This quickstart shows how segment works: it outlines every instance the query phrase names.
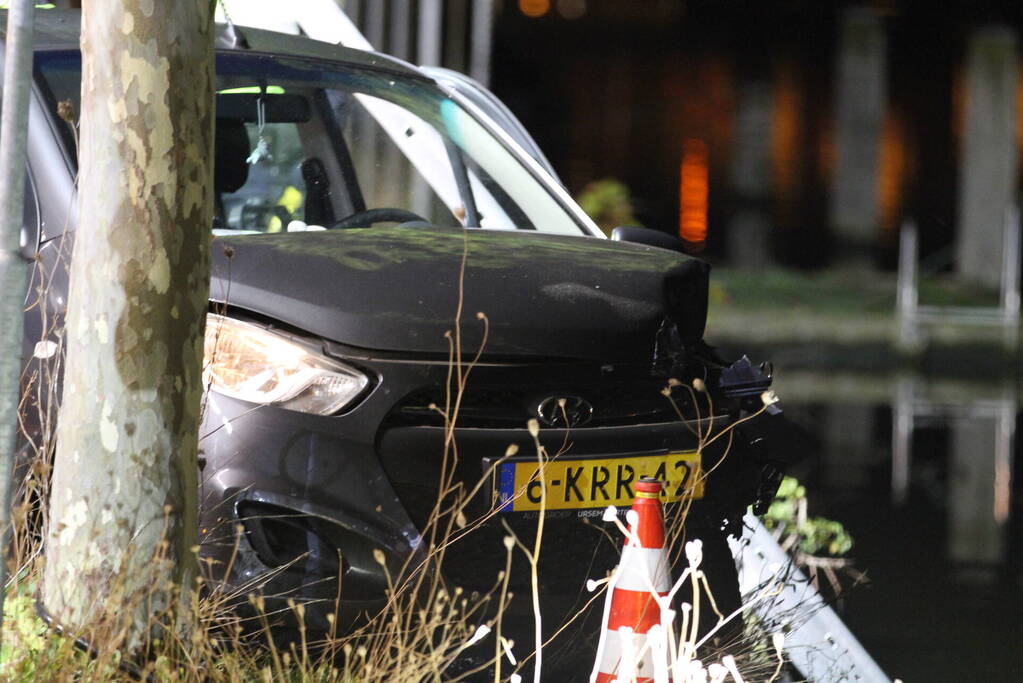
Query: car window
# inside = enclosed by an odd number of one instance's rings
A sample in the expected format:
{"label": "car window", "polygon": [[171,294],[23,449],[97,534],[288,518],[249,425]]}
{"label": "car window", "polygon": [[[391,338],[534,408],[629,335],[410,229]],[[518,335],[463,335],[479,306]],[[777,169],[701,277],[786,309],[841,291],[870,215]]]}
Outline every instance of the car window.
{"label": "car window", "polygon": [[[218,90],[215,177],[215,230],[273,232],[292,229],[366,227],[379,223],[428,223],[433,225],[535,230],[579,235],[588,233],[578,220],[523,163],[468,112],[427,81],[359,66],[245,53],[221,53],[217,59]],[[37,54],[37,69],[53,106],[66,99],[78,110],[80,60],[76,50]]]}
{"label": "car window", "polygon": [[[403,107],[383,99],[365,94],[348,94],[331,90],[328,99],[334,124],[352,157],[353,175],[358,181],[364,203],[368,207],[399,207],[409,210],[435,225],[458,226],[462,202],[452,174],[451,164],[440,137],[428,123]],[[392,129],[403,131],[402,136],[407,140],[415,139],[418,155],[406,153],[381,123],[381,119],[389,122]]]}
{"label": "car window", "polygon": [[269,232],[280,232],[293,220],[305,220],[305,186],[299,170],[303,155],[296,125],[291,123],[266,124],[261,129],[258,124],[248,123],[244,125],[246,137],[258,145],[246,159],[248,170],[246,182],[234,192],[221,192],[217,198],[219,206],[216,211],[217,228],[244,229]]}

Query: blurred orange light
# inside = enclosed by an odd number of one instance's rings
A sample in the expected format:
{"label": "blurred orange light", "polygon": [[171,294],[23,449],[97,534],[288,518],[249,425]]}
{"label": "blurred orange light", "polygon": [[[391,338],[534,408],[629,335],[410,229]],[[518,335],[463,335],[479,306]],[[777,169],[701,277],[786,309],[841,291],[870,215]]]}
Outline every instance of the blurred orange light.
{"label": "blurred orange light", "polygon": [[801,140],[801,131],[804,124],[802,114],[803,105],[797,73],[791,64],[784,64],[777,73],[775,90],[771,145],[772,149],[772,167],[775,190],[782,205],[788,208],[795,202],[800,182],[801,166],[799,154],[799,144]]}
{"label": "blurred orange light", "polygon": [[550,9],[550,0],[519,0],[518,5],[521,12],[528,17],[536,18],[545,15]]}
{"label": "blurred orange light", "polygon": [[907,174],[907,156],[905,133],[901,118],[892,112],[888,112],[883,123],[877,182],[880,217],[880,226],[883,231],[893,233],[898,227]]}
{"label": "blurred orange light", "polygon": [[706,143],[698,139],[686,139],[683,144],[683,150],[680,168],[680,212],[679,237],[693,247],[701,247],[706,240],[709,185],[708,160],[708,151]]}

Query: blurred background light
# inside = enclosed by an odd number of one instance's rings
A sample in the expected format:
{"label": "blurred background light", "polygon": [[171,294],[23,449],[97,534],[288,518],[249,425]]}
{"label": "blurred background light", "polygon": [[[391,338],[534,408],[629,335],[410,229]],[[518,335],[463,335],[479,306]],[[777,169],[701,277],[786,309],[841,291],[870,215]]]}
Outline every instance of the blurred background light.
{"label": "blurred background light", "polygon": [[679,236],[686,242],[693,246],[705,244],[707,235],[707,210],[709,189],[708,152],[706,143],[698,139],[686,139],[683,144],[683,150],[680,168],[680,213]]}
{"label": "blurred background light", "polygon": [[557,12],[565,19],[572,20],[580,18],[587,12],[587,4],[586,0],[558,0],[557,5]]}
{"label": "blurred background light", "polygon": [[518,5],[521,12],[525,15],[532,18],[536,18],[546,15],[550,9],[550,0],[519,0]]}

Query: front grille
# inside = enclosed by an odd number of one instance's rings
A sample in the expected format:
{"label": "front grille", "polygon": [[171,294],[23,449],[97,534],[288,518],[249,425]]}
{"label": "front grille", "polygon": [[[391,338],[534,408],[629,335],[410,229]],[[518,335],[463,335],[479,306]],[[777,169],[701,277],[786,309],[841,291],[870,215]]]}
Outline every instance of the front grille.
{"label": "front grille", "polygon": [[[538,417],[538,407],[547,399],[560,397],[581,399],[592,408],[592,413],[576,427],[600,427],[673,422],[680,419],[679,413],[688,418],[695,414],[689,391],[681,387],[673,388],[670,401],[662,392],[666,386],[663,380],[652,378],[629,382],[610,382],[577,386],[555,386],[545,387],[540,384],[468,387],[461,397],[456,425],[469,428],[516,428],[524,426],[528,420]],[[408,396],[395,407],[391,417],[399,424],[413,426],[443,426],[444,420],[441,411],[448,402],[448,397],[440,387],[418,391]],[[565,426],[561,424],[545,425],[541,419],[541,426]]]}
{"label": "front grille", "polygon": [[[474,369],[460,400],[455,439],[458,454],[451,453],[455,484],[462,493],[473,491],[486,471],[485,458],[500,458],[512,442],[525,453],[534,453],[526,422],[537,417],[537,405],[553,397],[576,397],[593,407],[586,424],[541,426],[540,440],[550,451],[589,455],[690,448],[690,432],[679,423],[700,413],[706,416],[708,407],[702,403],[697,411],[691,388],[676,385],[668,398],[664,393],[668,381],[649,375],[649,367],[553,363],[516,366],[482,366]],[[395,403],[382,427],[377,447],[385,473],[414,525],[422,531],[437,501],[440,471],[452,472],[444,464],[445,424],[441,411],[449,403],[443,382],[447,375],[421,373],[415,378],[421,383]],[[606,523],[591,524],[576,511],[552,511],[547,514],[541,559],[540,590],[545,595],[576,596],[589,578],[600,578],[616,564],[621,540],[606,537]],[[505,565],[506,555],[503,540],[510,530],[530,549],[536,536],[536,520],[522,513],[493,516],[447,550],[442,571],[448,579],[468,590],[488,591]],[[525,598],[530,588],[530,569],[521,551],[514,551],[510,588]],[[484,515],[489,507],[489,484],[485,484],[465,511],[468,524]]]}
{"label": "front grille", "polygon": [[[548,511],[541,548],[539,581],[541,592],[546,595],[574,595],[583,590],[587,579],[604,577],[617,563],[621,540],[607,533],[605,523],[580,516],[574,511]],[[506,551],[503,540],[510,529],[527,548],[533,549],[536,536],[537,520],[521,514],[495,516],[479,525],[473,525],[470,532],[447,548],[442,566],[446,578],[466,590],[486,592],[492,588],[505,567]],[[410,511],[420,529],[424,528],[428,513],[436,499],[436,489],[426,484],[401,483],[395,486],[397,494]],[[510,589],[527,599],[530,586],[530,566],[523,553],[517,547],[513,552],[512,570],[509,580]],[[481,505],[470,505],[466,512],[469,523],[484,510]]]}

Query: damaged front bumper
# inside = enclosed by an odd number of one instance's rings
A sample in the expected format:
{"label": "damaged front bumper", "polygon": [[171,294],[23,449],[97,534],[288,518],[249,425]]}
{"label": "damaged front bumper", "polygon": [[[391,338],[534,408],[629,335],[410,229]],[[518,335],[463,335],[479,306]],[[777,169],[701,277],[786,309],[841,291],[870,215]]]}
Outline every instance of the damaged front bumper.
{"label": "damaged front bumper", "polygon": [[[450,368],[448,362],[348,355],[344,357],[376,381],[359,405],[342,415],[320,417],[267,406],[258,407],[210,393],[203,431],[202,552],[214,583],[235,590],[303,601],[307,627],[327,630],[327,615],[339,613],[343,628],[383,607],[388,582],[425,563],[432,544],[423,538],[438,499],[442,472],[451,472],[454,495],[477,491],[462,509],[465,526],[456,525],[458,540],[447,548],[442,562],[427,563],[450,583],[481,596],[492,589],[506,561],[503,539],[510,531],[530,545],[536,532],[536,514],[495,512],[495,486],[484,479],[510,450],[535,458],[538,442],[550,458],[605,457],[699,451],[704,472],[711,472],[686,521],[686,534],[721,533],[764,492],[764,471],[774,462],[757,430],[762,416],[731,427],[740,414],[709,414],[709,405],[694,404],[691,389],[678,386],[671,400],[664,396],[665,380],[651,377],[646,366],[566,362],[484,363],[472,368],[468,385],[459,400],[456,427],[447,427],[442,413],[456,404],[447,391]],[[593,519],[599,509],[548,510],[540,566],[540,589],[550,610],[566,616],[586,601],[585,583],[615,566],[619,547]],[[551,395],[581,397],[593,406],[584,425],[541,428],[535,441],[526,426],[530,411]],[[524,596],[529,590],[529,565],[520,554],[514,554],[509,589]]]}

